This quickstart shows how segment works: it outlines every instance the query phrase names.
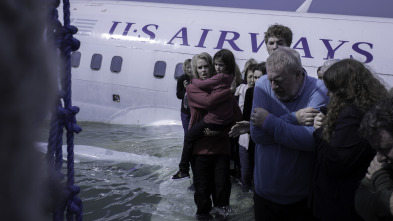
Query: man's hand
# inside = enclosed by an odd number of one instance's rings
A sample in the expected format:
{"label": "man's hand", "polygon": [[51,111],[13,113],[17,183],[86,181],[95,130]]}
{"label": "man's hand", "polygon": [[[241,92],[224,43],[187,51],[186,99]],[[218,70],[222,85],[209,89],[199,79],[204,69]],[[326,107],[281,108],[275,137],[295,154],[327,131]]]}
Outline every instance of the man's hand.
{"label": "man's hand", "polygon": [[318,110],[313,108],[314,107],[306,107],[308,108],[301,109],[296,112],[296,117],[299,125],[312,126],[314,123],[314,119],[317,115],[319,112]]}
{"label": "man's hand", "polygon": [[314,128],[317,129],[321,127],[324,119],[325,117],[325,115],[321,112],[319,113],[318,113],[316,117],[314,119]]}
{"label": "man's hand", "polygon": [[229,137],[237,137],[243,134],[250,132],[250,122],[248,121],[241,121],[239,122],[238,122],[232,127],[230,132],[229,133]]}
{"label": "man's hand", "polygon": [[375,156],[371,162],[368,168],[366,175],[367,178],[371,180],[371,178],[375,172],[382,168],[383,167],[383,163],[379,162],[377,158],[377,156]]}
{"label": "man's hand", "polygon": [[270,113],[265,110],[265,109],[258,107],[257,107],[253,109],[253,114],[252,112],[250,121],[253,126],[261,127],[262,126],[264,121],[268,115]]}

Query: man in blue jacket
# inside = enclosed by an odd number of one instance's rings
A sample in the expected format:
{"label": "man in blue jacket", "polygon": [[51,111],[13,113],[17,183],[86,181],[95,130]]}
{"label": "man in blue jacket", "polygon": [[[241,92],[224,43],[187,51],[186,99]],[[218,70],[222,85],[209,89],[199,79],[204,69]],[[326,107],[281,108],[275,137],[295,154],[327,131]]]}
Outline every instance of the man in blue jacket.
{"label": "man in blue jacket", "polygon": [[272,52],[266,62],[267,70],[267,75],[262,76],[255,84],[253,102],[253,108],[251,116],[251,136],[256,144],[255,151],[255,159],[254,180],[255,188],[254,203],[255,219],[271,221],[280,220],[308,220],[312,219],[311,212],[307,207],[307,199],[309,192],[312,175],[315,144],[313,138],[314,129],[312,125],[314,114],[306,115],[303,120],[299,119],[302,112],[308,108],[314,110],[326,105],[328,101],[327,92],[323,82],[308,76],[302,66],[299,54],[295,50],[285,47],[280,47]]}

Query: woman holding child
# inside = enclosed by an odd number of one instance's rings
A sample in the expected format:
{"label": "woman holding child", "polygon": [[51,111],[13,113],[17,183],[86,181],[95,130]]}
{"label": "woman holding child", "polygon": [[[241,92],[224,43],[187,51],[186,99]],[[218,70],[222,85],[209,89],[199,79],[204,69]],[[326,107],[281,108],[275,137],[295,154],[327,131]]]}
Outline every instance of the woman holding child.
{"label": "woman holding child", "polygon": [[[215,73],[212,58],[206,53],[202,53],[193,57],[192,64],[194,79],[191,84],[187,86],[188,101],[191,111],[190,131],[196,126],[206,125],[200,128],[211,129],[210,125],[217,126],[220,130],[216,136],[206,136],[194,135],[199,138],[193,140],[192,145],[192,154],[191,163],[193,166],[195,191],[194,200],[197,206],[196,219],[205,219],[212,218],[211,214],[222,217],[228,215],[229,209],[229,201],[231,189],[230,174],[230,143],[228,135],[228,131],[233,123],[241,118],[241,112],[229,88],[233,78],[232,74],[235,66],[227,62],[229,61],[234,62],[233,54],[228,50],[223,49],[216,53],[214,66],[219,73],[214,78],[210,79]],[[215,207],[212,209],[212,202]]]}

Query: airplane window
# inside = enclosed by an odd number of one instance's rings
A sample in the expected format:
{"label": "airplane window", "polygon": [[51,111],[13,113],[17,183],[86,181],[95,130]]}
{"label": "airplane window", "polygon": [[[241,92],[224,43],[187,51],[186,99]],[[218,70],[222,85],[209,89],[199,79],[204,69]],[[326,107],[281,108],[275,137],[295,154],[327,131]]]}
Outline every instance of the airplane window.
{"label": "airplane window", "polygon": [[91,62],[91,69],[95,70],[99,70],[101,67],[102,59],[102,55],[100,54],[93,54]]}
{"label": "airplane window", "polygon": [[111,66],[110,68],[112,72],[117,73],[119,73],[121,71],[122,63],[123,60],[122,57],[118,56],[114,56],[112,59]]}
{"label": "airplane window", "polygon": [[154,71],[153,75],[157,78],[163,78],[165,76],[166,66],[166,62],[162,61],[157,61],[155,64]]}
{"label": "airplane window", "polygon": [[175,79],[177,80],[180,76],[184,74],[183,69],[183,63],[178,63],[176,66],[174,76]]}
{"label": "airplane window", "polygon": [[76,51],[72,53],[71,56],[71,63],[72,67],[79,67],[80,64],[81,54],[79,51]]}

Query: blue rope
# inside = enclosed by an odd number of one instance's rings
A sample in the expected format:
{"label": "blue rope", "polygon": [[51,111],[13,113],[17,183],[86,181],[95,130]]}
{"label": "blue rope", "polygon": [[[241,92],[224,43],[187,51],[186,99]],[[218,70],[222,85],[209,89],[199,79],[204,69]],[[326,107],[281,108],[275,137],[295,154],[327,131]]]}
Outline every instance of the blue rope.
{"label": "blue rope", "polygon": [[82,213],[83,207],[82,202],[77,195],[80,191],[80,188],[74,184],[74,134],[83,131],[77,124],[75,115],[79,112],[79,107],[72,106],[71,77],[71,52],[79,49],[80,42],[72,36],[77,33],[77,28],[70,25],[70,5],[69,0],[63,0],[63,15],[64,25],[62,25],[58,18],[58,13],[57,9],[60,4],[60,0],[51,0],[49,11],[50,20],[52,21],[51,25],[48,29],[49,35],[47,38],[48,41],[52,40],[55,47],[59,49],[66,68],[66,70],[59,70],[60,76],[60,87],[56,110],[53,113],[51,121],[50,134],[48,141],[48,145],[47,160],[49,165],[53,166],[60,181],[64,177],[61,172],[63,161],[62,157],[63,131],[64,126],[66,130],[67,146],[67,189],[65,192],[66,199],[61,201],[53,213],[53,220],[60,221],[64,220],[64,214],[65,210],[67,221],[82,221]]}

